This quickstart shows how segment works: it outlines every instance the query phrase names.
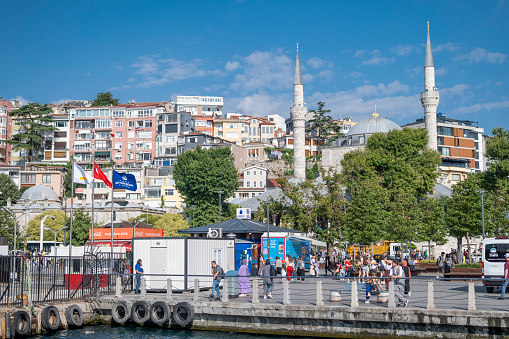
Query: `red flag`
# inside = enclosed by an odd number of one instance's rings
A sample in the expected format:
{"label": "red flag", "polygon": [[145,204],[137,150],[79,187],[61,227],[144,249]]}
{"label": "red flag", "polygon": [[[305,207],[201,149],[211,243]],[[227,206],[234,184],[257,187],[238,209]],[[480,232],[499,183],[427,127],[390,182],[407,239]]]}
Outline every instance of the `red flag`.
{"label": "red flag", "polygon": [[112,188],[112,184],[105,174],[102,171],[94,161],[94,178],[102,180],[108,187]]}

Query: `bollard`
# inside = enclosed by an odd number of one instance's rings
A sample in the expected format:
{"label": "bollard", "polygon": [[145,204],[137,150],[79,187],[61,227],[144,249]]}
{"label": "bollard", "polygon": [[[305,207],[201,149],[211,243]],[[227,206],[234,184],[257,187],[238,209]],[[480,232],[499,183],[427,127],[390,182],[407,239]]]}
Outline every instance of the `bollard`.
{"label": "bollard", "polygon": [[115,292],[115,296],[117,297],[121,297],[122,293],[122,280],[120,276],[118,276],[116,277]]}
{"label": "bollard", "polygon": [[353,280],[351,286],[351,307],[359,307],[358,296],[357,285],[357,281],[355,280]]}
{"label": "bollard", "polygon": [[172,283],[171,282],[171,278],[167,278],[169,279],[166,279],[166,300],[171,300],[171,294],[173,287]]}
{"label": "bollard", "polygon": [[146,281],[145,277],[142,276],[141,279],[141,286],[140,297],[145,297],[146,295]]}
{"label": "bollard", "polygon": [[473,284],[472,282],[468,284],[468,311],[474,311],[476,310],[475,293],[475,289],[474,282]]}
{"label": "bollard", "polygon": [[255,304],[259,303],[260,302],[259,300],[258,283],[258,279],[254,278],[253,281],[253,292],[252,303]]}
{"label": "bollard", "polygon": [[317,278],[316,291],[316,306],[323,306],[324,304],[323,300],[322,281],[318,279]]}
{"label": "bollard", "polygon": [[194,283],[194,292],[193,301],[196,302],[198,301],[199,293],[199,279],[197,278],[195,278]]}
{"label": "bollard", "polygon": [[228,279],[224,279],[223,282],[223,291],[222,295],[221,302],[227,302],[229,301],[228,290]]}
{"label": "bollard", "polygon": [[283,305],[290,305],[291,303],[290,298],[289,283],[287,279],[283,279],[283,290],[284,288],[283,295]]}
{"label": "bollard", "polygon": [[430,310],[435,309],[434,300],[434,292],[433,281],[429,281],[428,284],[428,291],[427,306],[426,308]]}
{"label": "bollard", "polygon": [[388,298],[388,308],[392,308],[396,307],[395,301],[394,286],[394,282],[392,279],[390,282],[389,280]]}

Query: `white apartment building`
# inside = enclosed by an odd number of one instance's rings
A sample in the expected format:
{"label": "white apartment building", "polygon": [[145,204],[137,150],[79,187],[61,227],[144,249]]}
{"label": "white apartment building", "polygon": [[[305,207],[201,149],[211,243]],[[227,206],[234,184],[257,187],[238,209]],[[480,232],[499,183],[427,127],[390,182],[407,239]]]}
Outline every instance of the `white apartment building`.
{"label": "white apartment building", "polygon": [[223,97],[197,96],[177,96],[176,111],[179,112],[185,112],[192,115],[222,117]]}
{"label": "white apartment building", "polygon": [[239,188],[234,194],[234,198],[251,198],[259,195],[267,191],[267,186],[268,170],[265,168],[257,166],[251,166],[246,168],[242,169],[242,173],[239,176]]}

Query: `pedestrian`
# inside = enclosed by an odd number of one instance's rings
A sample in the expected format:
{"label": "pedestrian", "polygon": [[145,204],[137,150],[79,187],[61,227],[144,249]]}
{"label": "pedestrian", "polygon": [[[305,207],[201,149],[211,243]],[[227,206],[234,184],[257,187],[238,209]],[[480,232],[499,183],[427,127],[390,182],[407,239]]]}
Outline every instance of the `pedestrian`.
{"label": "pedestrian", "polygon": [[409,266],[408,265],[407,261],[403,260],[401,264],[405,275],[405,283],[404,294],[410,296],[411,296],[410,285],[411,271]]}
{"label": "pedestrian", "polygon": [[318,260],[315,260],[315,276],[318,277],[319,277],[319,264]]}
{"label": "pedestrian", "polygon": [[217,298],[214,300],[220,300],[221,296],[220,295],[219,285],[223,275],[224,275],[224,271],[223,270],[215,261],[211,261],[211,273],[213,276],[213,280],[212,289],[210,297],[214,299],[214,291],[218,292],[217,293]]}
{"label": "pedestrian", "polygon": [[247,259],[243,259],[242,261],[242,265],[239,269],[238,275],[239,277],[239,287],[240,293],[239,297],[246,297],[248,293],[252,293],[249,280],[249,269],[247,265]]}
{"label": "pedestrian", "polygon": [[501,296],[497,299],[505,299],[505,295],[506,289],[509,283],[509,253],[507,253],[505,254],[504,273],[504,279],[503,284],[501,290]]}
{"label": "pedestrian", "polygon": [[265,264],[265,260],[262,254],[261,256],[260,254],[259,261],[258,275],[261,276],[261,272]]}
{"label": "pedestrian", "polygon": [[282,281],[283,284],[285,278],[286,278],[287,273],[286,272],[286,268],[284,264],[282,267],[281,273]]}
{"label": "pedestrian", "polygon": [[368,258],[365,256],[364,256],[361,261],[360,265],[362,270],[361,271],[361,275],[360,273],[361,280],[359,281],[364,282],[362,281],[366,280],[361,278],[368,278],[369,274],[369,265]]}
{"label": "pedestrian", "polygon": [[143,274],[142,261],[141,259],[138,259],[136,264],[135,267],[136,281],[135,294],[139,294],[141,291],[140,292],[141,280],[141,275]]}
{"label": "pedestrian", "polygon": [[437,264],[438,268],[437,277],[435,278],[439,278],[439,274],[441,273],[443,274],[444,272],[445,258],[444,259],[445,252],[442,252],[440,256],[437,259]]}
{"label": "pedestrian", "polygon": [[282,260],[278,257],[276,257],[276,275],[281,275],[282,267]]}
{"label": "pedestrian", "polygon": [[347,258],[344,262],[345,275],[347,279],[347,281],[351,281],[349,279],[351,274],[353,270],[353,266],[350,261],[348,257]]}
{"label": "pedestrian", "polygon": [[327,276],[327,271],[329,271],[333,276],[334,274],[335,273],[331,270],[332,264],[331,259],[328,253],[327,252],[325,259],[325,276]]}
{"label": "pedestrian", "polygon": [[294,265],[293,260],[291,256],[288,256],[288,261],[286,270],[286,274],[288,278],[289,283],[290,282],[292,281],[292,277],[294,274]]}
{"label": "pedestrian", "polygon": [[273,277],[275,273],[275,269],[274,268],[270,263],[269,259],[267,259],[265,264],[262,270],[263,281],[264,289],[264,299],[272,299]]}
{"label": "pedestrian", "polygon": [[402,280],[405,276],[404,272],[402,268],[399,264],[398,260],[394,260],[392,263],[392,268],[390,273],[390,277],[394,280],[394,292],[395,298],[398,301],[396,305],[398,307],[406,307],[408,304],[408,300],[403,296],[405,286]]}
{"label": "pedestrian", "polygon": [[302,283],[304,282],[305,270],[305,262],[303,257],[302,259],[299,255],[298,259],[297,272],[298,280],[301,284]]}

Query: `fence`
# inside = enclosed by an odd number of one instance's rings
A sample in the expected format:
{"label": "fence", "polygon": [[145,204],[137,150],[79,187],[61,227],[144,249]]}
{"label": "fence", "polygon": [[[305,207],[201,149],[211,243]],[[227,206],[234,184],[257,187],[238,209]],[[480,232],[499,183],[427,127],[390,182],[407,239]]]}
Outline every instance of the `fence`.
{"label": "fence", "polygon": [[0,306],[24,306],[28,301],[34,304],[46,302],[81,298],[114,291],[116,280],[111,276],[121,274],[125,277],[122,280],[123,288],[128,290],[132,284],[130,276],[132,265],[131,254],[92,253],[79,257],[72,257],[38,256],[29,258],[21,256],[0,256]]}

